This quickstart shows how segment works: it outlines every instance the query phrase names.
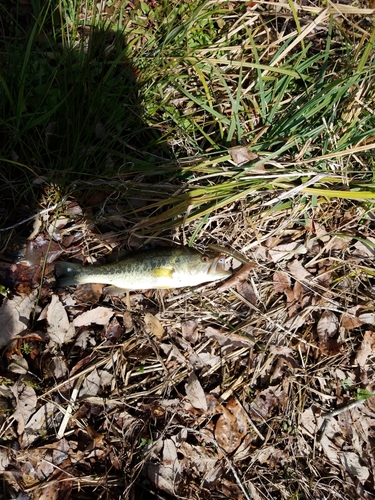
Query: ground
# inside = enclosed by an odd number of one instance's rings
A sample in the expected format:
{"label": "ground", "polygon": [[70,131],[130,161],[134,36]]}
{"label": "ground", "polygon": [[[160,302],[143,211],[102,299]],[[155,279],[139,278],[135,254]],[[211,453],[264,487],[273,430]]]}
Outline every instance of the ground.
{"label": "ground", "polygon": [[[159,2],[47,3],[47,7],[25,1],[2,6],[3,71],[2,76],[4,113],[0,127],[5,149],[1,162],[2,187],[0,347],[0,462],[3,498],[36,499],[99,498],[118,499],[174,498],[299,499],[370,499],[374,497],[375,226],[373,169],[374,131],[374,29],[372,3],[352,4],[237,2],[190,2],[180,6]],[[187,245],[223,255],[233,277],[192,288],[130,291],[130,296],[109,295],[102,284],[57,287],[55,261],[79,262],[88,267],[121,260],[124,251]]]}

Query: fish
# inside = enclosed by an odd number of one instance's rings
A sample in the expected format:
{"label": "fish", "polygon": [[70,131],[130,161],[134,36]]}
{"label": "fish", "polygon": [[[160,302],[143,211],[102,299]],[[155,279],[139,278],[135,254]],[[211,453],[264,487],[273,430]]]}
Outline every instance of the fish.
{"label": "fish", "polygon": [[122,293],[131,290],[166,289],[194,286],[226,278],[232,275],[231,271],[225,269],[225,256],[213,252],[203,253],[189,247],[182,247],[170,248],[162,248],[129,252],[121,261],[99,266],[85,266],[75,263],[60,261],[56,262],[55,271],[57,278],[57,287],[62,287],[79,284],[94,283],[109,285],[104,291],[111,294]]}

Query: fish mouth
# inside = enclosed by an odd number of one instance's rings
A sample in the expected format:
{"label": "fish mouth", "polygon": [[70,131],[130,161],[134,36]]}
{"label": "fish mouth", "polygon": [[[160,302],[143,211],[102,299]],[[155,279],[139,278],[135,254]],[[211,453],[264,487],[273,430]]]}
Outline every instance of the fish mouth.
{"label": "fish mouth", "polygon": [[226,277],[231,275],[231,273],[229,270],[225,270],[225,256],[223,255],[219,255],[215,257],[214,257],[208,269],[208,274]]}

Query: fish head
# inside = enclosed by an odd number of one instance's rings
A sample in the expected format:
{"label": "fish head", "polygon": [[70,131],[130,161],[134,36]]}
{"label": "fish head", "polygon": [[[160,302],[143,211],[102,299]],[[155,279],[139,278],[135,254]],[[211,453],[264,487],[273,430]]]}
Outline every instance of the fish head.
{"label": "fish head", "polygon": [[203,254],[193,249],[189,249],[189,251],[183,254],[176,260],[174,276],[175,278],[180,277],[187,283],[185,286],[192,286],[203,283],[217,280],[229,277],[232,273],[228,270],[225,269],[225,256],[208,252]]}

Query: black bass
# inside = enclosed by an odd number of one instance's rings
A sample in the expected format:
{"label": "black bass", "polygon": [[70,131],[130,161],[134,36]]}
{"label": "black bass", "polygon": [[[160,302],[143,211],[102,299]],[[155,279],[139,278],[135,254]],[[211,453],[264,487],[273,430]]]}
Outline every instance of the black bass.
{"label": "black bass", "polygon": [[207,253],[202,254],[193,248],[185,247],[163,248],[131,252],[120,261],[110,264],[99,266],[88,266],[67,262],[56,262],[57,286],[61,287],[78,284],[95,283],[113,285],[105,290],[109,293],[119,293],[130,290],[157,289],[175,288],[193,286],[229,277],[231,272],[224,269],[225,259],[222,255]]}

